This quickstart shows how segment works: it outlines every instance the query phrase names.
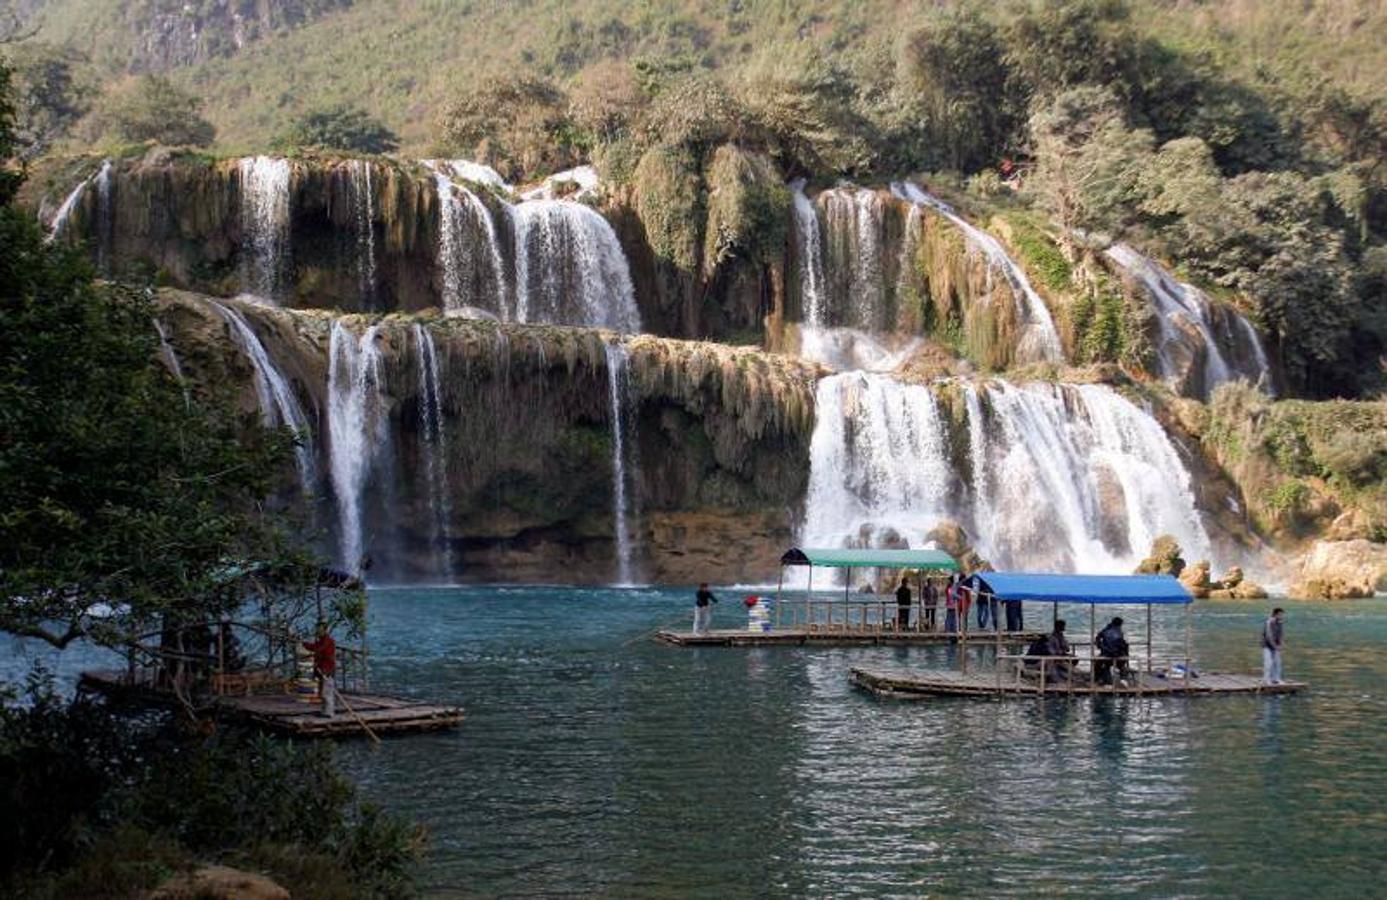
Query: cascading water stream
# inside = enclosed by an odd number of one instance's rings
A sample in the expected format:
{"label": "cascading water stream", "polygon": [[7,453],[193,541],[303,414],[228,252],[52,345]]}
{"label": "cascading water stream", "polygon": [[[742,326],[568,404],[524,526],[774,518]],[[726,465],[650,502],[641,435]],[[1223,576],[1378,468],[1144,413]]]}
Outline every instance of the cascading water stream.
{"label": "cascading water stream", "polygon": [[453,561],[449,533],[451,518],[448,473],[448,458],[438,354],[431,332],[421,324],[417,323],[412,326],[417,358],[419,418],[421,425],[420,453],[423,458],[424,479],[433,523],[436,570],[443,579],[451,577]]}
{"label": "cascading water stream", "polygon": [[317,476],[308,420],[293,390],[266,350],[263,343],[240,311],[231,306],[208,300],[227,323],[233,339],[251,364],[262,422],[267,427],[288,427],[295,433],[297,440],[295,452],[303,492],[310,495],[315,489]]}
{"label": "cascading water stream", "polygon": [[844,186],[819,193],[816,202],[821,210],[825,243],[823,274],[830,289],[828,294],[838,313],[838,324],[870,332],[886,330],[889,326],[887,320],[884,248],[883,237],[885,204],[876,191]]}
{"label": "cascading water stream", "polygon": [[290,249],[290,191],[291,169],[289,160],[260,156],[240,158],[238,165],[240,192],[240,218],[242,237],[242,287],[244,292],[266,300],[277,300],[288,264]]}
{"label": "cascading water stream", "polygon": [[[63,235],[67,228],[73,213],[89,188],[94,186],[98,193],[98,253],[104,256],[108,240],[111,209],[112,161],[106,158],[102,163],[97,173],[82,181],[73,188],[56,211],[49,225],[49,232],[46,239],[49,243]],[[103,265],[105,259],[98,259]]]}
{"label": "cascading water stream", "polygon": [[798,179],[791,184],[799,261],[799,271],[802,315],[804,325],[818,329],[824,325],[825,308],[822,239],[816,207],[804,193],[804,179]]}
{"label": "cascading water stream", "polygon": [[160,342],[160,356],[170,373],[179,384],[184,384],[185,380],[181,364],[176,352],[169,339],[166,328],[158,318],[152,318],[153,323]]}
{"label": "cascading water stream", "polygon": [[1009,284],[1022,327],[1022,336],[1017,349],[1017,360],[1024,362],[1049,361],[1063,361],[1062,346],[1051,315],[1044,301],[1031,285],[1024,271],[1010,257],[997,239],[966,221],[950,206],[912,183],[896,182],[890,186],[894,195],[909,202],[926,206],[941,214],[963,233],[968,243],[987,258],[990,270],[999,272]]}
{"label": "cascading water stream", "polygon": [[1241,367],[1229,362],[1216,335],[1212,301],[1195,286],[1178,281],[1167,270],[1129,245],[1120,243],[1107,248],[1106,255],[1145,289],[1155,304],[1160,337],[1156,347],[1158,376],[1169,381],[1178,381],[1182,367],[1179,358],[1183,336],[1192,333],[1198,335],[1203,347],[1202,396],[1207,398],[1218,385],[1243,377],[1255,383],[1270,387],[1270,374],[1264,350],[1256,331],[1245,318],[1231,309],[1226,313],[1233,318],[1238,334],[1228,336],[1233,340],[1240,340],[1251,357],[1250,365]]}
{"label": "cascading water stream", "polygon": [[[507,322],[514,318],[509,297],[510,291],[506,281],[506,268],[494,222],[487,206],[470,190],[454,183],[447,173],[435,167],[435,180],[440,209],[439,263],[443,278],[443,304],[446,315],[466,315],[481,309]],[[485,245],[485,252],[479,262],[471,236],[479,232]],[[484,274],[478,262],[487,266]]]}
{"label": "cascading water stream", "polygon": [[946,432],[935,397],[926,386],[901,383],[883,375],[855,372],[826,377],[817,383],[815,426],[811,439],[811,464],[803,542],[807,546],[841,546],[848,542],[872,543],[896,535],[918,544],[925,532],[949,513],[955,480],[946,452]]}
{"label": "cascading water stream", "polygon": [[351,160],[348,164],[348,171],[354,224],[356,235],[356,264],[360,294],[367,308],[373,307],[376,288],[376,266],[374,233],[375,211],[375,197],[371,162],[364,160]]}
{"label": "cascading water stream", "polygon": [[365,493],[376,458],[389,439],[384,360],[377,344],[378,326],[371,326],[359,338],[339,320],[333,323],[330,338],[328,380],[328,425],[331,479],[338,512],[339,565],[346,571],[359,574],[363,571],[366,547],[362,524]]}
{"label": "cascading water stream", "polygon": [[968,425],[968,461],[972,483],[965,489],[962,460],[952,457],[954,441],[933,390],[951,390],[945,381],[929,387],[898,382],[881,375],[850,373],[822,379],[816,394],[816,423],[811,442],[810,485],[802,540],[811,546],[886,545],[901,539],[920,547],[928,530],[945,518],[973,524],[973,538],[980,552],[998,566],[1044,570],[1129,571],[1158,534],[1172,533],[1191,556],[1208,555],[1209,540],[1195,508],[1190,476],[1173,445],[1156,420],[1104,385],[1014,385],[998,381],[979,387],[963,385]]}
{"label": "cascading water stream", "polygon": [[615,231],[601,214],[581,203],[551,200],[532,200],[508,207],[513,227],[515,254],[516,321],[597,326],[628,333],[640,331],[640,320],[628,265]]}
{"label": "cascading water stream", "polygon": [[624,585],[632,583],[631,556],[631,542],[628,527],[626,452],[627,429],[629,414],[627,401],[628,391],[628,354],[624,344],[610,343],[605,346],[605,357],[608,380],[610,413],[612,433],[613,524],[617,558],[617,582]]}

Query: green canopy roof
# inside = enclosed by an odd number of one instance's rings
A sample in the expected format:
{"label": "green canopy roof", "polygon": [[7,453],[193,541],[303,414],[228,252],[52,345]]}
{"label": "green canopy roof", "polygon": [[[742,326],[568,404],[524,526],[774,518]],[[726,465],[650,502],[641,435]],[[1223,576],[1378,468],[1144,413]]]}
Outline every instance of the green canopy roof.
{"label": "green canopy roof", "polygon": [[791,548],[781,557],[781,564],[787,566],[810,566],[840,568],[861,568],[865,567],[958,570],[958,563],[948,554],[938,550],[886,549],[817,549]]}

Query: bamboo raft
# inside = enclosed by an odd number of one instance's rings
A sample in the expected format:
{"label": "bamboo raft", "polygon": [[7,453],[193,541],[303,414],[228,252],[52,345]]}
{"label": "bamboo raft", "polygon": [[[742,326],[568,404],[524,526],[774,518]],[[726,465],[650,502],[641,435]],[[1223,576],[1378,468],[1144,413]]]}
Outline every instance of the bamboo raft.
{"label": "bamboo raft", "polygon": [[[956,633],[921,631],[897,631],[879,628],[847,628],[819,626],[812,628],[783,628],[765,632],[755,632],[744,629],[710,630],[699,635],[689,631],[661,630],[654,634],[655,639],[667,644],[686,647],[717,646],[726,647],[779,646],[916,645],[938,645],[957,641],[961,636]],[[1000,639],[1009,643],[1032,641],[1040,636],[1040,632],[1003,632]],[[985,632],[988,643],[998,640],[995,632]],[[976,634],[970,633],[967,638],[971,643],[980,639]]]}
{"label": "bamboo raft", "polygon": [[[316,697],[280,692],[276,693],[219,694],[210,698],[211,705],[219,713],[233,719],[277,733],[300,738],[331,738],[426,732],[455,727],[464,718],[461,708],[359,692],[339,692],[336,714],[331,717],[322,716]],[[156,705],[169,705],[176,702],[172,692],[140,683],[132,684],[125,672],[113,669],[82,672],[79,682],[80,690]]]}
{"label": "bamboo raft", "polygon": [[1038,681],[1016,679],[993,672],[930,671],[925,673],[910,673],[852,668],[850,678],[853,684],[878,696],[900,699],[923,699],[942,696],[1082,696],[1105,695],[1146,696],[1236,694],[1294,694],[1309,687],[1303,682],[1286,682],[1274,685],[1264,684],[1257,676],[1242,674],[1203,673],[1189,679],[1171,678],[1152,672],[1135,672],[1130,685],[1103,685],[1083,681],[1042,683]]}

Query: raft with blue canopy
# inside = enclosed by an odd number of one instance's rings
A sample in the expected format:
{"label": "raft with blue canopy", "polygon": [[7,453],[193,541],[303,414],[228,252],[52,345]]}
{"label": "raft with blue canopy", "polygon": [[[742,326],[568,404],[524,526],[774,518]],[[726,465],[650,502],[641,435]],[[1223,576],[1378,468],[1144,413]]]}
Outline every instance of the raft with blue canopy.
{"label": "raft with blue canopy", "polygon": [[[944,695],[973,696],[1068,694],[1125,694],[1290,693],[1305,688],[1304,683],[1263,684],[1256,675],[1198,673],[1191,664],[1190,592],[1175,578],[1167,575],[1086,575],[1039,573],[979,572],[961,582],[974,603],[1050,603],[1058,622],[1058,603],[1088,604],[1090,611],[1090,636],[1087,653],[1080,655],[1066,637],[1057,653],[1055,640],[1043,647],[1038,643],[1018,653],[1006,648],[1007,637],[997,628],[980,641],[964,627],[959,636],[959,670],[921,673],[855,668],[850,672],[854,683],[879,695],[906,698]],[[1145,661],[1139,660],[1128,651],[1100,653],[1096,643],[1096,608],[1101,605],[1145,606],[1146,610]],[[1185,610],[1185,644],[1183,657],[1176,657],[1157,667],[1152,648],[1152,609],[1156,606],[1179,606]],[[969,672],[969,640],[975,647],[995,645],[995,670]]]}

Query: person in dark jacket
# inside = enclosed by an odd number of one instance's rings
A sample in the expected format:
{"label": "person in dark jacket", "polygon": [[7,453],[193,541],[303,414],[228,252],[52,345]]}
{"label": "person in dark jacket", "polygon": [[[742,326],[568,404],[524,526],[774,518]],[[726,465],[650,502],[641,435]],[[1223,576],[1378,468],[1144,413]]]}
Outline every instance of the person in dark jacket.
{"label": "person in dark jacket", "polygon": [[935,580],[931,579],[925,581],[922,599],[920,626],[923,630],[933,632],[937,627],[937,610],[939,599],[939,589]]}
{"label": "person in dark jacket", "polygon": [[1055,680],[1068,680],[1072,673],[1072,663],[1068,659],[1072,654],[1071,648],[1065,636],[1066,624],[1065,620],[1060,619],[1055,621],[1053,630],[1046,640],[1047,656],[1065,658],[1052,660],[1048,663],[1048,670],[1052,673]]}
{"label": "person in dark jacket", "polygon": [[909,631],[912,594],[906,578],[902,577],[895,593],[898,605],[897,630],[901,632]]}
{"label": "person in dark jacket", "polygon": [[696,600],[693,630],[693,634],[701,634],[707,631],[711,622],[712,604],[718,602],[716,597],[709,590],[708,583],[700,583],[696,596]]}
{"label": "person in dark jacket", "polygon": [[1094,672],[1095,681],[1100,684],[1112,684],[1113,668],[1117,669],[1120,678],[1127,678],[1131,673],[1128,661],[1129,645],[1122,630],[1123,622],[1122,617],[1114,617],[1108,625],[1096,635],[1095,644],[1101,656],[1095,661]]}
{"label": "person in dark jacket", "polygon": [[1263,654],[1263,683],[1270,685],[1282,684],[1282,651],[1284,644],[1284,610],[1276,607],[1269,618],[1264,622],[1261,638]]}

